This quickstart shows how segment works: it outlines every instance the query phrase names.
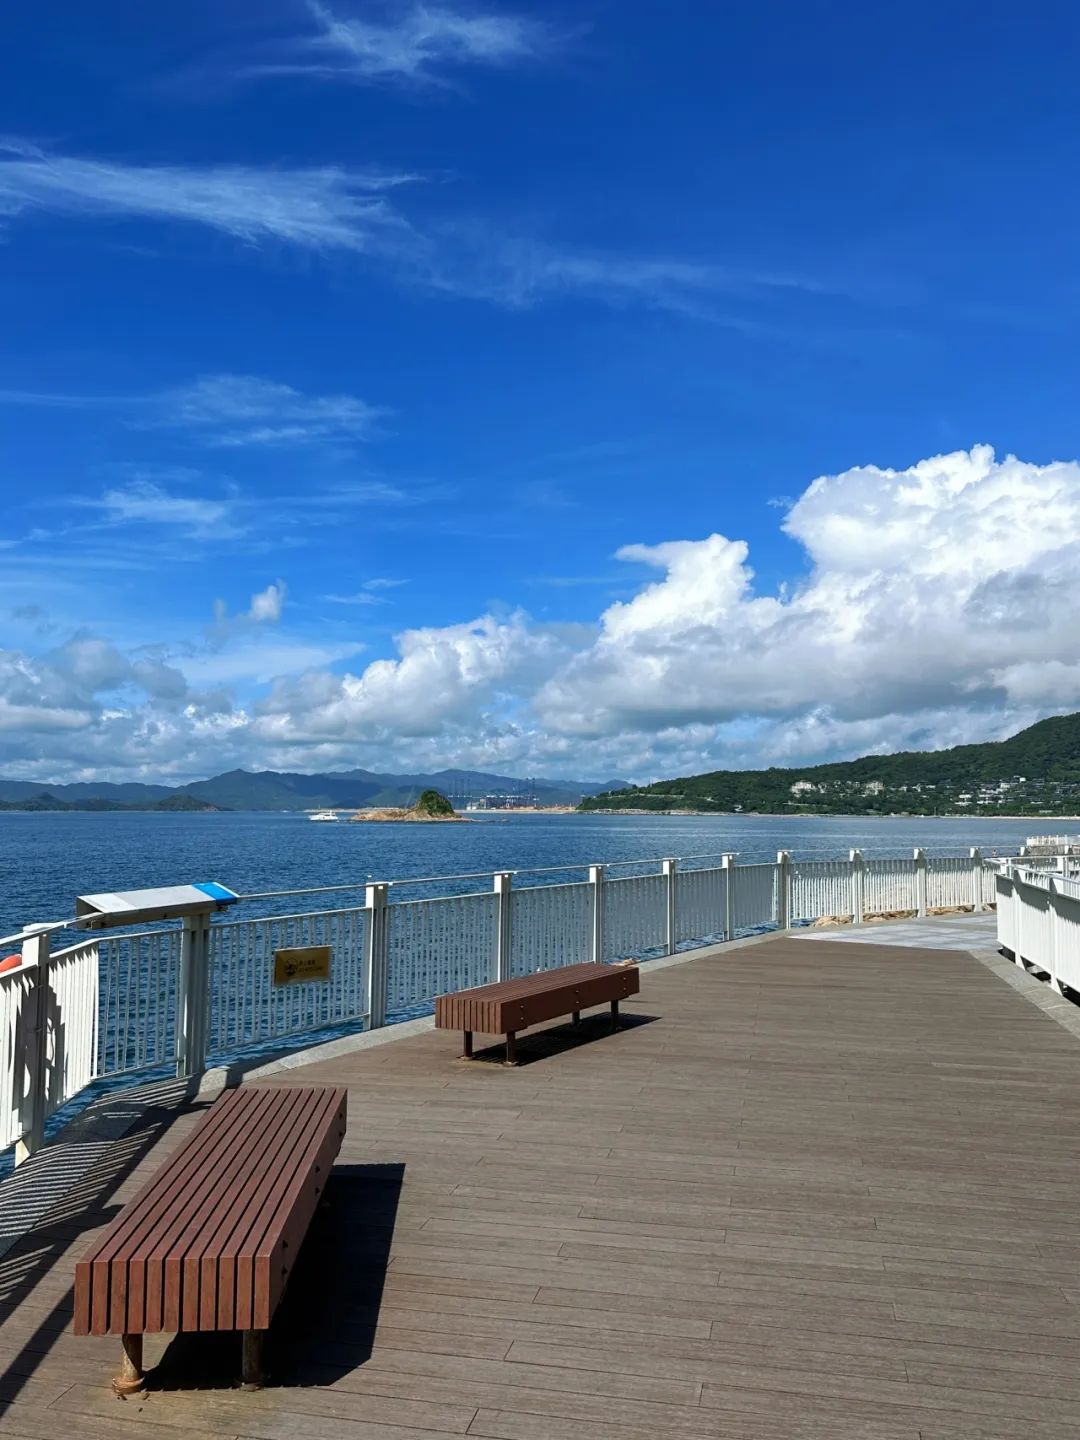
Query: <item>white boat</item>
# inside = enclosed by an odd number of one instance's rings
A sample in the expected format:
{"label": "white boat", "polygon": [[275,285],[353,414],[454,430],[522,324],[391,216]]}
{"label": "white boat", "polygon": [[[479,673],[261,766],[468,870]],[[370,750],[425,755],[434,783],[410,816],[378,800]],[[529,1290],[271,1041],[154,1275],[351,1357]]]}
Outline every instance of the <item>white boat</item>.
{"label": "white boat", "polygon": [[309,813],[308,820],[319,822],[337,822],[339,818],[335,810],[321,810]]}

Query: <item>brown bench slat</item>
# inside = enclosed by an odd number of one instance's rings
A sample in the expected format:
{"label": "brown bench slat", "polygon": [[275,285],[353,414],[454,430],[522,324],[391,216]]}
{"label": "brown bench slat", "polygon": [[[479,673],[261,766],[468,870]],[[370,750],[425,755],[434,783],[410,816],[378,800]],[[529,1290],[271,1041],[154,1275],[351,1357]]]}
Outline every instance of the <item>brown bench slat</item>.
{"label": "brown bench slat", "polygon": [[248,1239],[252,1213],[264,1194],[264,1177],[280,1165],[282,1157],[298,1162],[297,1152],[305,1128],[317,1115],[318,1092],[311,1092],[311,1105],[302,1110],[295,1106],[290,1123],[266,1144],[260,1164],[240,1189],[234,1192],[231,1204],[220,1215],[217,1225],[198,1256],[193,1257],[189,1275],[185,1259],[186,1329],[212,1330],[222,1328],[238,1328],[235,1323],[235,1287],[236,1254]]}
{"label": "brown bench slat", "polygon": [[[131,1209],[131,1223],[134,1227],[122,1242],[117,1241],[115,1272],[126,1274],[126,1308],[112,1300],[111,1332],[140,1333],[146,1330],[148,1265],[151,1246],[180,1198],[212,1185],[219,1166],[243,1133],[246,1106],[234,1102],[212,1137],[200,1136],[198,1127],[186,1147],[182,1168],[173,1160],[159,1172],[160,1185],[153,1207],[129,1206],[123,1213],[125,1217]],[[127,1265],[122,1269],[119,1262],[121,1246]]]}
{"label": "brown bench slat", "polygon": [[[281,1269],[279,1241],[288,1234],[292,1254],[299,1246],[345,1130],[346,1091],[318,1086],[228,1090],[188,1137],[76,1264],[75,1334],[136,1334],[197,1328],[249,1329],[256,1310],[268,1324],[285,1283],[274,1281],[269,1265],[274,1258]],[[227,1284],[230,1268],[265,1251],[267,1262],[253,1286],[246,1306],[237,1307],[235,1278]]]}
{"label": "brown bench slat", "polygon": [[[295,1151],[316,1112],[314,1096],[304,1096],[304,1103],[285,1104],[262,1116],[248,1155],[237,1174],[233,1175],[227,1189],[205,1215],[199,1232],[182,1247],[177,1246],[166,1261],[166,1330],[194,1331],[199,1329],[235,1328],[230,1315],[224,1314],[221,1325],[216,1324],[217,1286],[204,1285],[203,1259],[220,1229],[252,1193],[263,1194],[268,1183],[281,1184],[281,1169],[296,1164]],[[213,1307],[213,1322],[206,1326],[199,1325],[205,1287],[206,1307]],[[170,1310],[170,1303],[178,1307],[176,1311]],[[170,1323],[175,1314],[177,1324]]]}
{"label": "brown bench slat", "polygon": [[[135,1198],[141,1203],[128,1205],[76,1265],[75,1308],[75,1334],[102,1333],[93,1330],[92,1300],[98,1289],[93,1280],[93,1268],[96,1264],[107,1296],[108,1265],[123,1249],[137,1243],[148,1234],[156,1219],[167,1212],[172,1204],[174,1189],[198,1183],[204,1171],[199,1168],[211,1162],[214,1148],[225,1152],[230,1142],[230,1125],[237,1126],[242,1123],[240,1104],[231,1101],[232,1096],[247,1098],[253,1092],[231,1091],[226,1098],[231,1102],[228,1123],[223,1121],[210,1143],[196,1128]],[[133,1302],[133,1286],[129,1284],[129,1307]]]}
{"label": "brown bench slat", "polygon": [[[310,1125],[305,1130],[299,1143],[304,1146],[302,1154],[294,1156],[295,1163],[289,1181],[255,1198],[258,1202],[248,1233],[236,1250],[236,1276],[234,1305],[235,1329],[264,1328],[251,1320],[260,1301],[267,1298],[262,1286],[269,1282],[267,1268],[263,1266],[257,1270],[256,1261],[266,1243],[268,1234],[277,1238],[281,1231],[290,1206],[304,1193],[310,1199],[318,1180],[314,1177],[315,1154],[328,1138],[335,1141],[334,1151],[338,1145],[334,1122],[336,1109],[331,1094]],[[315,1204],[313,1199],[303,1228],[305,1232]]]}
{"label": "brown bench slat", "polygon": [[542,972],[436,997],[435,1006],[436,1028],[458,1029],[465,1033],[465,1055],[470,1058],[473,1032],[507,1035],[507,1062],[514,1063],[513,1042],[517,1033],[535,1024],[567,1014],[577,1016],[580,1011],[606,1002],[612,1005],[613,1024],[617,1024],[618,1003],[641,989],[638,966],[585,963]]}
{"label": "brown bench slat", "polygon": [[331,1128],[325,1131],[321,1144],[316,1147],[313,1136],[310,1148],[313,1165],[311,1173],[316,1183],[300,1191],[295,1179],[291,1192],[284,1197],[265,1234],[256,1256],[256,1280],[253,1324],[256,1329],[266,1328],[282,1296],[302,1241],[321,1196],[345,1131],[345,1114],[342,1106],[339,1111],[340,1129]]}
{"label": "brown bench slat", "polygon": [[197,1240],[209,1216],[217,1213],[249,1171],[256,1166],[270,1134],[283,1123],[293,1101],[286,1090],[268,1093],[268,1102],[249,1109],[243,1133],[230,1154],[217,1168],[211,1183],[196,1197],[179,1197],[182,1225],[154,1248],[148,1264],[147,1316],[145,1333],[160,1331],[175,1333],[184,1329],[181,1307],[183,1260]]}

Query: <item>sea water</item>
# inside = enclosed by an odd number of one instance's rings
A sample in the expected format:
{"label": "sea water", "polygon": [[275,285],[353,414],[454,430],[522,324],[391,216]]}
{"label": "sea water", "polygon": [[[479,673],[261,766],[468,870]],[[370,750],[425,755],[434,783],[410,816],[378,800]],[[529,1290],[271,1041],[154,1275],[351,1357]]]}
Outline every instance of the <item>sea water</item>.
{"label": "sea water", "polygon": [[[0,935],[12,934],[26,923],[65,919],[73,914],[75,895],[213,880],[242,894],[478,872],[573,866],[579,871],[547,879],[580,879],[580,867],[594,864],[736,852],[742,863],[775,859],[777,849],[787,849],[797,858],[844,857],[852,846],[870,855],[906,855],[918,844],[931,853],[959,852],[976,845],[986,854],[1015,854],[1029,833],[1062,829],[1062,821],[916,817],[896,818],[485,813],[458,824],[312,822],[300,813],[4,812],[0,814]],[[437,891],[429,885],[396,890],[394,898],[415,898]],[[315,896],[290,908],[321,909],[326,902]],[[520,873],[514,884],[540,883],[545,877]],[[240,908],[240,916],[256,913],[253,904]],[[342,895],[334,904],[363,903]],[[467,888],[488,888],[480,879]]]}

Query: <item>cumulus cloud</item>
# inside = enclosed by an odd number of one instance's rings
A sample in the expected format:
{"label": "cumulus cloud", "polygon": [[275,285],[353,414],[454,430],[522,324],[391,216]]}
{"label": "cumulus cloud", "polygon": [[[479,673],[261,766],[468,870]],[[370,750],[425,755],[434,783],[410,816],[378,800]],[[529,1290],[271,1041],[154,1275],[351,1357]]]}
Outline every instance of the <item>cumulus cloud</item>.
{"label": "cumulus cloud", "polygon": [[230,615],[225,601],[219,598],[215,601],[214,609],[215,626],[220,635],[240,627],[267,623],[275,624],[281,619],[287,588],[284,581],[279,580],[270,584],[263,590],[252,595],[248,609],[236,615]]}
{"label": "cumulus cloud", "polygon": [[280,620],[284,601],[286,588],[283,581],[268,585],[266,589],[253,595],[247,617],[255,623],[268,622],[275,623]]}
{"label": "cumulus cloud", "polygon": [[119,705],[121,714],[131,702],[123,699],[124,694],[168,708],[188,693],[183,673],[155,656],[125,654],[103,638],[79,633],[60,646],[37,657],[17,650],[0,650],[0,726],[14,755],[21,746],[50,750],[54,732],[67,732],[84,737],[109,709]]}
{"label": "cumulus cloud", "polygon": [[264,742],[305,744],[333,739],[431,735],[445,733],[493,702],[501,689],[526,687],[547,669],[558,648],[552,637],[531,627],[522,613],[502,622],[489,615],[467,624],[409,630],[398,637],[399,659],[372,661],[360,675],[307,675],[275,686],[257,708],[256,733]]}
{"label": "cumulus cloud", "polygon": [[[746,546],[717,534],[700,541],[624,549],[620,557],[661,569],[664,577],[602,614],[596,642],[542,688],[536,707],[547,725],[585,735],[700,721],[723,723],[744,715],[787,717],[820,710],[847,721],[953,707],[1031,705],[1039,694],[1028,667],[1022,689],[1010,677],[1011,665],[1038,666],[1070,657],[1078,604],[1068,593],[1080,546],[1080,467],[1074,462],[1038,466],[1007,457],[999,463],[988,446],[926,460],[903,471],[868,466],[817,479],[790,509],[783,527],[806,548],[813,569],[807,579],[784,596],[756,596]],[[1060,671],[1046,669],[1046,704],[1063,705]],[[1024,596],[1022,609],[994,601],[1004,590]]]}
{"label": "cumulus cloud", "polygon": [[228,620],[220,647],[183,663],[152,652],[129,656],[96,637],[80,636],[40,657],[0,651],[0,720],[6,751],[30,767],[42,753],[119,771],[160,764],[167,773],[205,773],[236,763],[312,770],[354,764],[420,767],[450,764],[647,779],[726,765],[790,764],[907,747],[927,748],[1001,736],[1054,710],[1080,709],[1080,662],[1075,639],[1080,623],[1080,462],[1036,464],[976,447],[897,470],[865,465],[814,480],[790,508],[782,524],[807,555],[804,577],[769,594],[759,591],[746,542],[721,535],[626,545],[617,556],[642,573],[636,594],[573,626],[541,625],[522,612],[483,615],[468,623],[410,628],[396,638],[394,655],[357,666],[356,647],[286,636],[271,642],[265,626],[280,623],[285,591],[280,581],[253,596],[247,610]]}

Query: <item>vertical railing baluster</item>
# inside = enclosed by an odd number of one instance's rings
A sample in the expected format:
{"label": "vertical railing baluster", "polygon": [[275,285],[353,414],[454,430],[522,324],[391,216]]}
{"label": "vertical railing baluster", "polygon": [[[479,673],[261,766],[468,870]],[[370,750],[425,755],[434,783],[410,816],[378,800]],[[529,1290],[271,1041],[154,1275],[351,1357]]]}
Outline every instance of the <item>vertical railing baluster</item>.
{"label": "vertical railing baluster", "polygon": [[677,918],[678,894],[678,862],[676,858],[669,858],[662,861],[662,872],[665,883],[664,891],[665,903],[665,953],[670,956],[676,952],[678,923]]}
{"label": "vertical railing baluster", "polygon": [[512,872],[497,872],[493,878],[496,901],[494,964],[495,980],[499,982],[507,980],[510,975],[512,908]]}
{"label": "vertical railing baluster", "polygon": [[852,924],[862,924],[864,917],[864,865],[862,853],[857,849],[851,849],[849,853]]}
{"label": "vertical railing baluster", "polygon": [[723,914],[723,941],[729,941],[734,939],[736,855],[732,853],[724,853],[721,857],[721,866],[724,877]]}
{"label": "vertical railing baluster", "polygon": [[970,849],[971,873],[971,900],[973,913],[977,913],[983,910],[982,891],[982,874],[983,862],[980,848],[974,847]]}
{"label": "vertical railing baluster", "polygon": [[365,898],[367,913],[367,939],[365,959],[367,980],[367,1007],[369,1018],[369,1028],[379,1028],[386,1024],[389,973],[388,956],[389,920],[388,912],[388,886],[383,883],[366,885]]}
{"label": "vertical railing baluster", "polygon": [[602,963],[604,957],[605,903],[605,867],[601,865],[590,865],[588,871],[589,883],[592,892],[591,958],[593,963]]}
{"label": "vertical railing baluster", "polygon": [[14,1057],[17,1077],[21,1070],[20,1123],[23,1134],[16,1140],[14,1162],[18,1166],[39,1150],[44,1140],[48,1077],[47,1032],[48,1011],[47,996],[49,948],[49,930],[45,927],[29,926],[24,929],[21,968],[30,978],[30,986],[22,999],[22,1056],[16,1053]]}
{"label": "vertical railing baluster", "polygon": [[927,894],[927,858],[924,850],[920,847],[916,847],[913,852],[914,864],[914,908],[918,917],[926,917],[928,901]]}
{"label": "vertical railing baluster", "polygon": [[791,868],[790,855],[787,850],[781,850],[777,852],[776,889],[776,921],[778,929],[783,931],[791,927]]}

